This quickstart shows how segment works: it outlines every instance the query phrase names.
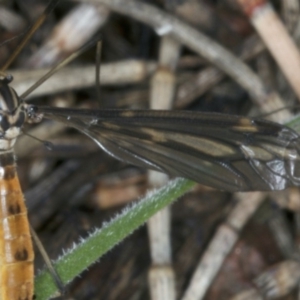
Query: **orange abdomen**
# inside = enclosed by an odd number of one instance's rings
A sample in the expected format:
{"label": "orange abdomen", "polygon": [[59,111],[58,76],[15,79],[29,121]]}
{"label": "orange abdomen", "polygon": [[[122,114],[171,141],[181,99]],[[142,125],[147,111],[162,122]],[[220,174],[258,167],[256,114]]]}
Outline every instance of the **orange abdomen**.
{"label": "orange abdomen", "polygon": [[12,152],[0,153],[0,300],[29,300],[33,299],[34,287],[33,289],[34,279],[34,274],[33,263],[34,255],[26,207],[24,202],[24,198],[16,172],[14,157]]}

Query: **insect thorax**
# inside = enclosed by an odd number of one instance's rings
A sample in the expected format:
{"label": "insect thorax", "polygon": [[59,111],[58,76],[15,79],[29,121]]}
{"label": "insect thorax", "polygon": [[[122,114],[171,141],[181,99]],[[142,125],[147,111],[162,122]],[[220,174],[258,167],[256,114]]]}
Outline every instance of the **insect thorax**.
{"label": "insect thorax", "polygon": [[8,150],[12,148],[18,135],[20,135],[21,129],[26,119],[26,115],[25,106],[24,102],[20,98],[12,87],[9,86],[9,83],[13,80],[13,76],[8,75],[4,77],[0,77],[0,151],[4,151]]}

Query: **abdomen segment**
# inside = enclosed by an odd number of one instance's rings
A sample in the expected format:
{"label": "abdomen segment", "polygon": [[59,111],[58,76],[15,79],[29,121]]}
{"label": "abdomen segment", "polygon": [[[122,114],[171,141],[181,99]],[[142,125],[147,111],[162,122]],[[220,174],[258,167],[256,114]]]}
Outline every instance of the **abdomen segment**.
{"label": "abdomen segment", "polygon": [[33,297],[33,281],[34,273],[33,264],[34,254],[27,215],[27,211],[17,174],[14,160],[14,156],[12,152],[0,153],[0,300],[31,300]]}

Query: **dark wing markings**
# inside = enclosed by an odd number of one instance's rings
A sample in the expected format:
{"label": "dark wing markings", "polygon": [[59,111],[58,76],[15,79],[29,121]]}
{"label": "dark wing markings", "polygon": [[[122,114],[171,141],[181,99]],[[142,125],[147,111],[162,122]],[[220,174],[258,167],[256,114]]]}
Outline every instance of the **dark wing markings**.
{"label": "dark wing markings", "polygon": [[137,111],[115,110],[84,111],[80,110],[42,107],[37,109],[37,113],[43,113],[45,117],[62,122],[81,131],[92,138],[103,150],[117,158],[138,166],[164,172],[174,176],[185,177],[206,185],[222,190],[233,191],[264,190],[280,190],[292,185],[300,184],[299,178],[295,176],[295,169],[299,161],[298,134],[285,126],[266,121],[228,115],[204,113],[168,111]]}

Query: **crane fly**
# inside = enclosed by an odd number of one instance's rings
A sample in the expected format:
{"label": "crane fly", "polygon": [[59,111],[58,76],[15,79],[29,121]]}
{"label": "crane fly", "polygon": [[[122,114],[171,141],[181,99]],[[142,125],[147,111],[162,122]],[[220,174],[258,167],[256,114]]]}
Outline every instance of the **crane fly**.
{"label": "crane fly", "polygon": [[218,189],[229,191],[281,190],[300,183],[298,172],[299,154],[299,135],[290,128],[268,121],[229,115],[183,111],[86,110],[34,106],[26,104],[9,85],[13,77],[8,76],[0,79],[0,111],[1,213],[2,224],[1,229],[1,287],[2,299],[33,299],[33,254],[26,209],[15,169],[15,160],[13,152],[13,146],[25,122],[34,122],[46,118],[61,122],[77,129],[91,138],[105,151],[116,158],[138,166],[167,173],[173,176],[185,177]]}
{"label": "crane fly", "polygon": [[[5,77],[0,80],[0,129],[1,195],[2,241],[1,252],[2,262],[1,287],[2,299],[31,299],[33,295],[33,279],[27,280],[33,277],[33,254],[26,211],[19,183],[16,175],[13,148],[16,139],[24,123],[47,118],[62,122],[79,130],[90,137],[104,150],[112,156],[135,165],[167,173],[176,176],[186,177],[206,185],[219,189],[229,191],[274,190],[280,190],[292,185],[299,185],[298,167],[299,155],[299,136],[293,130],[278,124],[262,120],[229,115],[182,111],[163,111],[103,110],[96,111],[34,106],[26,104],[9,85],[12,77]],[[24,278],[18,275],[21,268]]]}
{"label": "crane fly", "polygon": [[9,85],[12,80],[12,76],[1,76],[0,81],[0,187],[1,192],[0,261],[0,300],[26,300],[33,299],[33,262],[34,256],[26,209],[17,174],[13,147],[17,138],[21,133],[24,123],[40,121],[45,118],[61,122],[67,126],[73,127],[91,138],[106,152],[113,157],[137,166],[162,172],[175,176],[185,177],[214,188],[231,192],[242,191],[272,191],[300,185],[299,152],[299,135],[291,129],[282,125],[264,120],[221,114],[185,111],[113,110],[88,110],[46,107],[26,104]]}

